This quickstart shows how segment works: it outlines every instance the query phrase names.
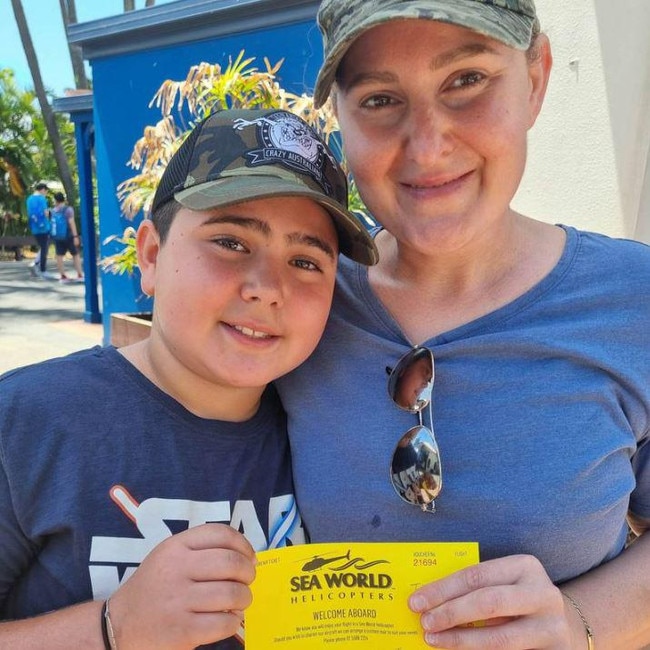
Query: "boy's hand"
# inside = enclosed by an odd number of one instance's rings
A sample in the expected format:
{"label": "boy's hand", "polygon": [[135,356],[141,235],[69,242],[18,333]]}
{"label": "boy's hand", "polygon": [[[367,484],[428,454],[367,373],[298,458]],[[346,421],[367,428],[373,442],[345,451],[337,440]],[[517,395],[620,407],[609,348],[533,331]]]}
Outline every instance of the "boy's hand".
{"label": "boy's hand", "polygon": [[255,552],[243,535],[225,524],[204,524],[172,536],[159,544],[145,559],[137,570],[110,599],[110,615],[118,648],[122,650],[190,650],[198,646],[227,638],[235,634],[243,618],[243,610],[250,605],[252,598],[249,586],[255,576]]}

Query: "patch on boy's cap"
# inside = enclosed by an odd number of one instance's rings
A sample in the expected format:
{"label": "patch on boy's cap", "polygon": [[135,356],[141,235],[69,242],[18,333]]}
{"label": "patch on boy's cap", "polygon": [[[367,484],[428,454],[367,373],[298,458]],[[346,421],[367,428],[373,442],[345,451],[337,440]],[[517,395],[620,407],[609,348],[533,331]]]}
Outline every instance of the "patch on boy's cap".
{"label": "patch on boy's cap", "polygon": [[293,114],[282,111],[278,111],[252,120],[236,119],[233,127],[238,131],[252,125],[256,125],[259,146],[245,152],[246,163],[250,168],[274,162],[311,178],[314,182],[319,184],[325,193],[339,199],[343,197],[334,190],[343,188],[333,188],[325,173],[326,155],[335,166],[337,161],[331,159],[331,155],[325,149],[319,138],[312,128]]}

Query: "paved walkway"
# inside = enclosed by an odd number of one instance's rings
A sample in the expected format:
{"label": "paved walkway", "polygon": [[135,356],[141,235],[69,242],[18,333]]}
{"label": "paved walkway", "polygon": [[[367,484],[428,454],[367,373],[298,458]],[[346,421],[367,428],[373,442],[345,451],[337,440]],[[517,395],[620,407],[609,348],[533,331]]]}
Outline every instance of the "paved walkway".
{"label": "paved walkway", "polygon": [[[65,354],[101,343],[103,335],[102,325],[86,323],[83,319],[85,306],[84,297],[84,287],[83,283],[61,284],[53,272],[48,279],[35,278],[30,274],[29,258],[21,261],[0,261],[0,373],[14,368]],[[70,277],[77,276],[72,270],[72,264],[66,259],[66,272]],[[48,270],[55,271],[54,259],[48,261]]]}

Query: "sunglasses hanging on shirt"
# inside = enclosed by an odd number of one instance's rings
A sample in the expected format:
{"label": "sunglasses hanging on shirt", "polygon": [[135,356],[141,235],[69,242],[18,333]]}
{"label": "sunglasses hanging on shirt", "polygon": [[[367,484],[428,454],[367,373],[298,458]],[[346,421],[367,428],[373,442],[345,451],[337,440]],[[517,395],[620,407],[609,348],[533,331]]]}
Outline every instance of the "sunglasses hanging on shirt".
{"label": "sunglasses hanging on shirt", "polygon": [[[431,400],[434,378],[434,362],[433,355],[429,349],[422,347],[415,347],[402,357],[388,376],[388,393],[395,405],[401,409],[418,415],[418,425],[411,428],[400,437],[391,460],[390,477],[393,487],[402,500],[410,504],[418,506],[425,512],[435,513],[435,498],[440,494],[442,487],[442,475],[439,449],[433,431]],[[422,420],[422,412],[429,406],[429,427],[424,426]]]}

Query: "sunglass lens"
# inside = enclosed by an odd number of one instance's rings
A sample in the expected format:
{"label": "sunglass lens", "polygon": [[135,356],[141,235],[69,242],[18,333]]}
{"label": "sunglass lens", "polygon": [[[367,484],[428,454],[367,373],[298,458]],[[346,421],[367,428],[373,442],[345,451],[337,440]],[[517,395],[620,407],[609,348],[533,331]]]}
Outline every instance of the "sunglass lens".
{"label": "sunglass lens", "polygon": [[433,368],[433,354],[426,348],[414,348],[402,357],[391,373],[388,384],[388,391],[391,398],[399,407],[413,413],[417,413],[426,407],[431,399],[434,375]]}
{"label": "sunglass lens", "polygon": [[402,499],[411,504],[420,506],[423,511],[434,512],[435,508],[434,500],[440,492],[442,487],[442,480],[439,454],[437,444],[430,430],[422,426],[416,426],[411,429],[400,439],[394,452],[391,464],[391,481],[395,490]]}

